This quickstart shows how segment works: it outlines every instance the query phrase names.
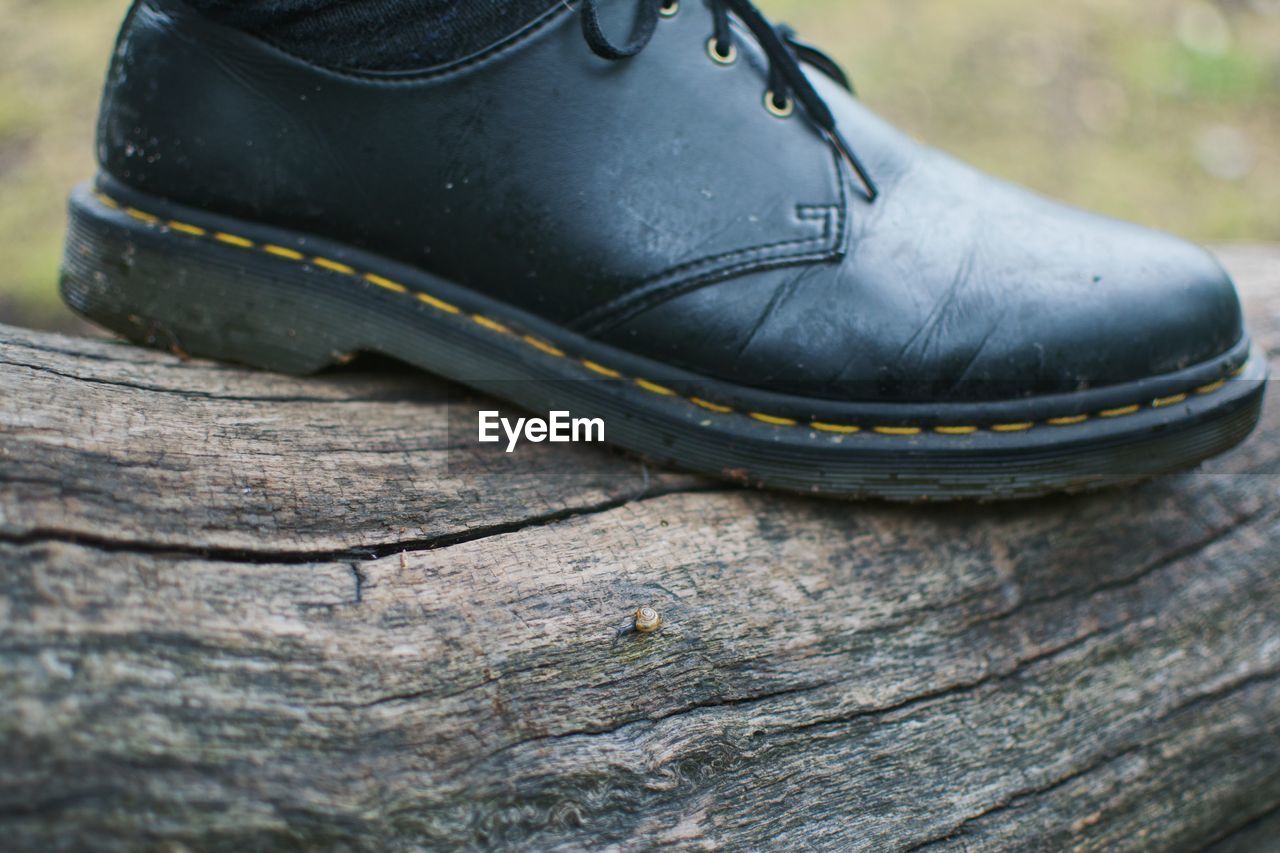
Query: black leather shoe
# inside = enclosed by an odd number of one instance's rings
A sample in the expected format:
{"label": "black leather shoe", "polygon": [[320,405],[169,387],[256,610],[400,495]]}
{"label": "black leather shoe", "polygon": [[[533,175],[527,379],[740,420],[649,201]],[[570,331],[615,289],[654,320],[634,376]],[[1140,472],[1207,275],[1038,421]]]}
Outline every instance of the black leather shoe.
{"label": "black leather shoe", "polygon": [[415,73],[352,73],[316,67],[245,34],[209,23],[177,0],[141,0],[127,19],[107,84],[100,125],[98,180],[74,194],[63,284],[65,299],[84,314],[136,340],[290,372],[316,371],[355,351],[383,352],[542,412],[554,409],[605,419],[608,439],[663,462],[762,485],[845,496],[999,497],[1128,481],[1194,464],[1243,440],[1258,420],[1266,365],[1245,335],[1233,283],[1208,253],[1168,236],[1062,207],[980,174],[907,138],[862,107],[831,60],[765,21],[747,0],[594,0],[555,11],[472,59]]}

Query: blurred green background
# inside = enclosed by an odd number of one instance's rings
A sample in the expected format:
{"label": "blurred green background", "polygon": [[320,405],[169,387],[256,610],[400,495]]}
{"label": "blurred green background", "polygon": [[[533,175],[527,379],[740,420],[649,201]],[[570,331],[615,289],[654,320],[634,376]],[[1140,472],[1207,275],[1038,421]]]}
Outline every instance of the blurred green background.
{"label": "blurred green background", "polygon": [[[762,7],[835,55],[855,77],[865,101],[914,134],[990,171],[1075,203],[1156,225],[1201,241],[1280,240],[1280,0],[1075,0],[1053,3],[993,0],[761,0]],[[0,0],[0,322],[74,330],[79,324],[57,301],[56,278],[64,222],[63,203],[69,187],[93,173],[92,132],[100,83],[126,0]]]}

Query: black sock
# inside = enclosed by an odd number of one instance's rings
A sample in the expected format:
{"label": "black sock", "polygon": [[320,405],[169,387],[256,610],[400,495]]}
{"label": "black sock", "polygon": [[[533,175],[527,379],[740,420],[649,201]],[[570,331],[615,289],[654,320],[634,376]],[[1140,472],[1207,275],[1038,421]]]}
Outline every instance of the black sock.
{"label": "black sock", "polygon": [[300,57],[330,67],[357,70],[412,70],[444,64],[473,54],[511,34],[564,0],[185,0],[208,17],[223,24],[255,34]]}

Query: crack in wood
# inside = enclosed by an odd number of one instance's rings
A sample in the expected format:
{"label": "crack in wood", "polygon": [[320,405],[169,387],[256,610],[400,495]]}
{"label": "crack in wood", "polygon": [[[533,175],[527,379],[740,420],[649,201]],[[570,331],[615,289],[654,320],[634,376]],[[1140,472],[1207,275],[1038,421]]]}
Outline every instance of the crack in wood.
{"label": "crack in wood", "polygon": [[399,400],[382,397],[328,397],[297,395],[244,395],[222,394],[186,388],[177,388],[113,379],[73,374],[44,365],[16,362],[0,358],[0,366],[21,368],[87,384],[147,393],[153,393],[177,396],[183,399],[228,402],[287,404],[354,405],[384,404],[402,402],[432,405],[409,397]]}
{"label": "crack in wood", "polygon": [[[1044,784],[1021,789],[981,810],[966,817],[945,833],[926,839],[908,848],[908,853],[939,846],[962,836],[968,827],[990,817],[1021,806],[1028,801],[1054,792],[1121,759],[1153,748],[1167,738],[1157,736],[1105,754],[1097,760]],[[1164,719],[1198,705],[1220,701],[1256,685],[1280,679],[1280,668],[1254,673],[1223,686],[1213,688],[1169,709],[1159,719]]]}
{"label": "crack in wood", "polygon": [[354,604],[358,605],[363,602],[363,594],[364,586],[367,580],[365,575],[357,563],[351,563],[350,566],[354,581]]}
{"label": "crack in wood", "polygon": [[1250,850],[1264,853],[1277,837],[1276,831],[1280,831],[1280,798],[1258,813],[1238,825],[1227,828],[1220,834],[1207,841],[1201,849],[1211,851],[1225,849],[1233,839],[1242,839],[1256,831],[1264,832],[1260,837],[1251,839],[1237,849],[1237,853]]}
{"label": "crack in wood", "polygon": [[473,528],[469,530],[418,539],[408,539],[370,547],[310,551],[306,550],[258,551],[217,547],[196,547],[109,539],[79,532],[42,528],[14,535],[0,531],[0,542],[18,546],[36,546],[52,543],[85,546],[112,553],[127,553],[244,563],[263,566],[355,561],[371,562],[401,553],[439,550],[604,513],[630,505],[680,494],[711,494],[728,491],[738,491],[737,487],[705,486],[679,486],[651,489],[648,493],[637,491],[593,504],[570,508],[514,521]]}
{"label": "crack in wood", "polygon": [[970,624],[996,623],[1006,621],[1030,609],[1058,603],[1075,598],[1088,598],[1101,593],[1132,586],[1168,567],[1184,560],[1192,558],[1235,534],[1242,528],[1247,527],[1260,520],[1265,523],[1280,517],[1280,510],[1272,510],[1265,506],[1252,512],[1238,516],[1229,523],[1215,529],[1210,525],[1206,525],[1210,530],[1209,535],[1159,556],[1132,574],[1093,585],[1079,588],[1065,588],[1052,594],[1027,598],[1020,601],[1012,608],[986,615]]}

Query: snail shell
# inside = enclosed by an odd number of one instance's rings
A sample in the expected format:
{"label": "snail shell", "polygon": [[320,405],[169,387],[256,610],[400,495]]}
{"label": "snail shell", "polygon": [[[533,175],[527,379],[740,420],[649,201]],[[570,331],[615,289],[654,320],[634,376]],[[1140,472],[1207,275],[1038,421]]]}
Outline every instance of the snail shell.
{"label": "snail shell", "polygon": [[660,615],[652,606],[642,606],[635,612],[634,619],[635,629],[641,633],[651,633],[657,631],[662,625],[662,620]]}

